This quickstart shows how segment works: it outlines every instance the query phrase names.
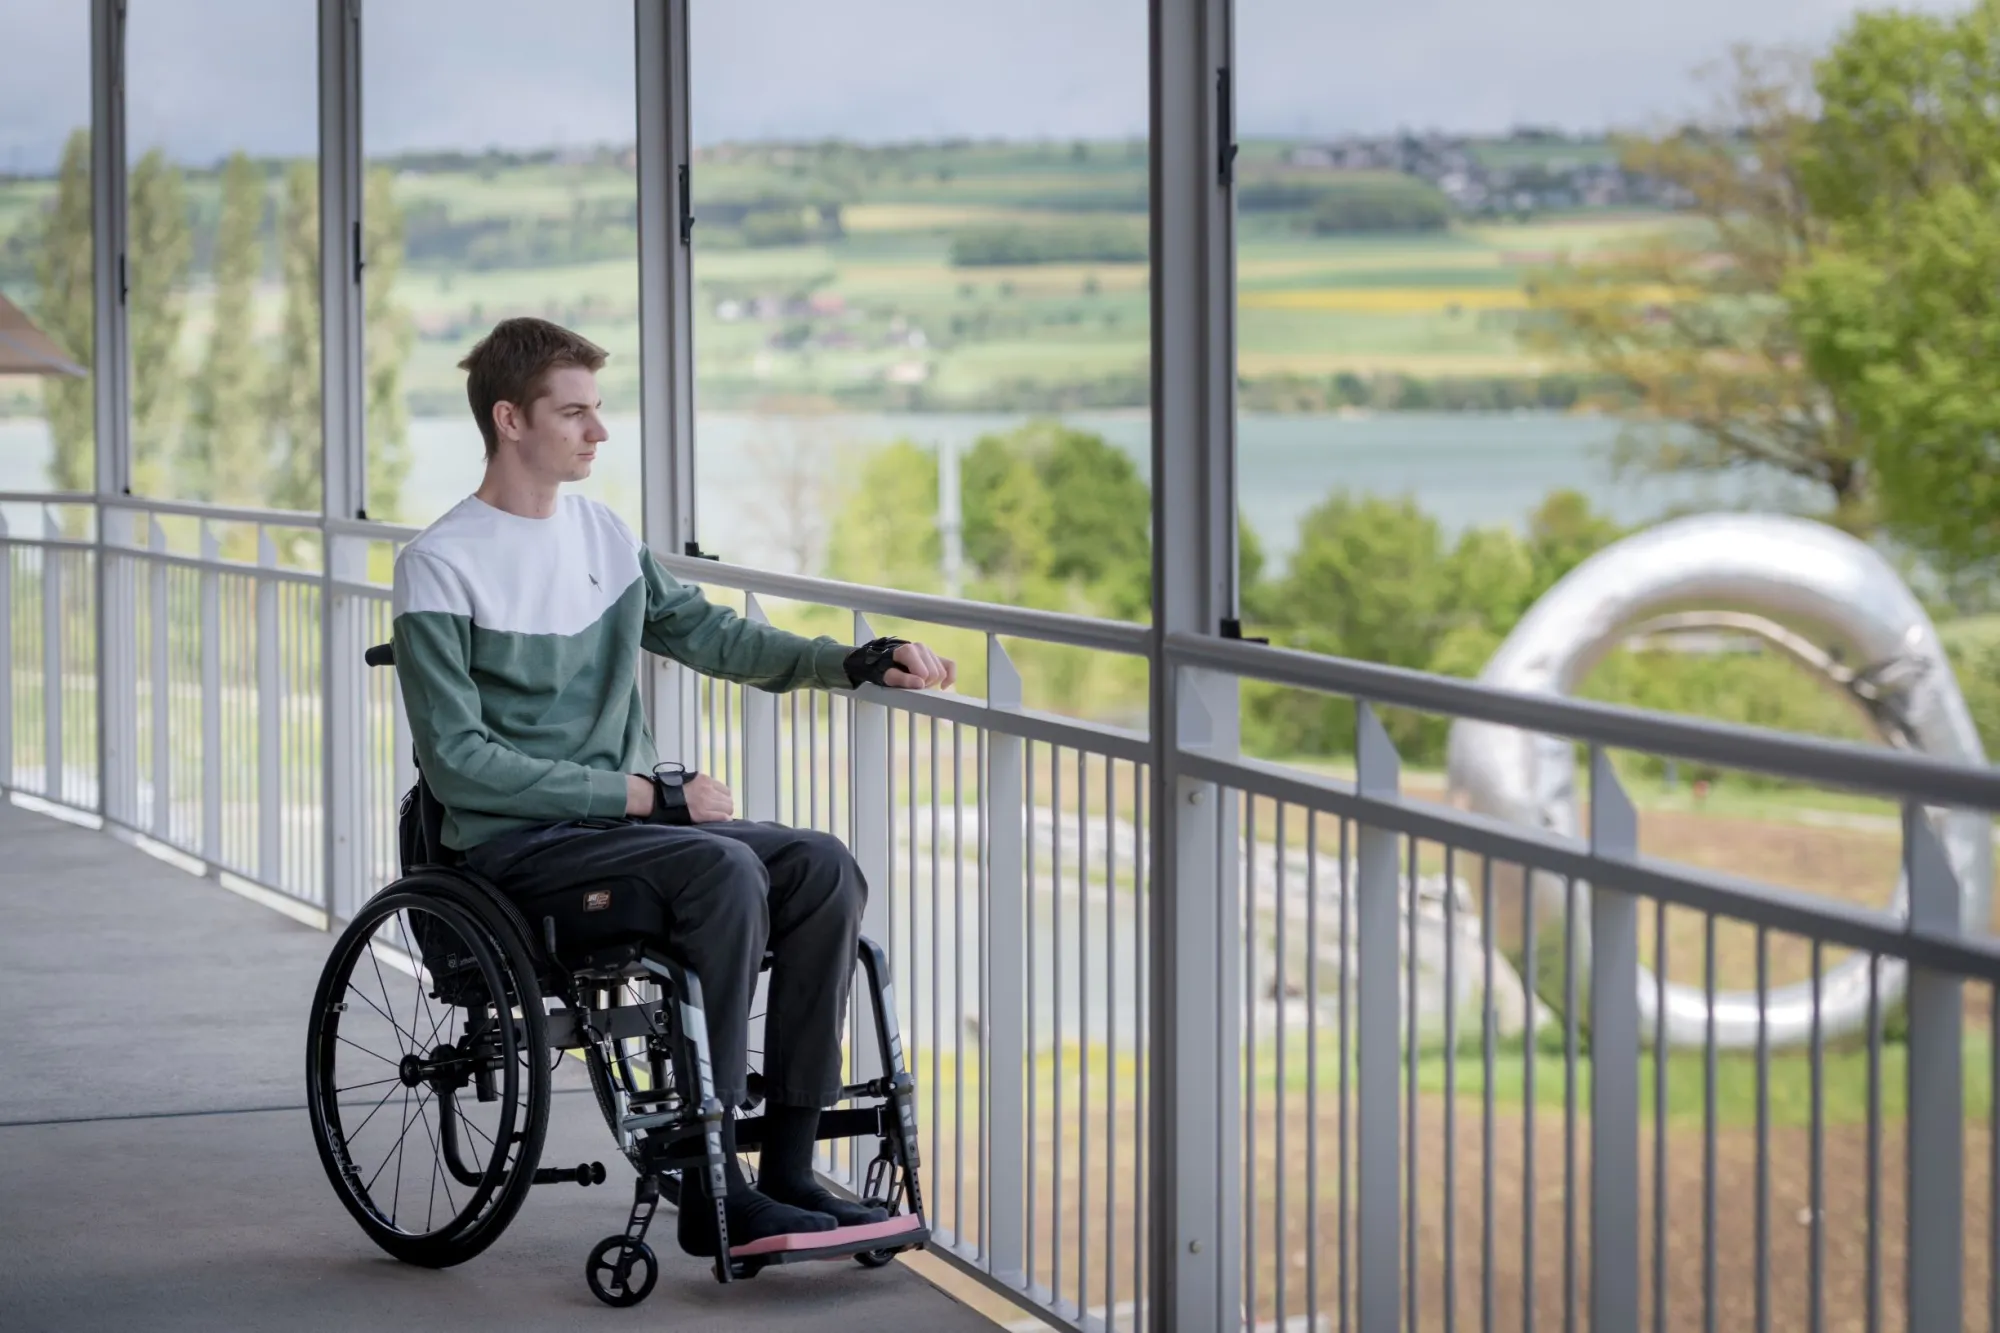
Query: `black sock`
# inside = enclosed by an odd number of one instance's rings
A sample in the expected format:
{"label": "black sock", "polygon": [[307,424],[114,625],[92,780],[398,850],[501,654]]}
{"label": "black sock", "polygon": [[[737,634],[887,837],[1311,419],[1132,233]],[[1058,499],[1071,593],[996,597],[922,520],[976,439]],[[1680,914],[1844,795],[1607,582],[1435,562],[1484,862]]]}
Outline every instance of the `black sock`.
{"label": "black sock", "polygon": [[764,1119],[758,1190],[772,1200],[832,1216],[843,1227],[884,1221],[888,1215],[884,1209],[845,1201],[827,1190],[812,1173],[811,1162],[820,1113],[819,1107],[793,1107],[768,1103]]}
{"label": "black sock", "polygon": [[[734,1122],[732,1117],[723,1121],[722,1141],[726,1189],[724,1212],[731,1246],[779,1235],[828,1231],[839,1225],[833,1215],[780,1201],[749,1187],[736,1154]],[[715,1257],[717,1246],[714,1209],[705,1160],[684,1163],[676,1235],[683,1251],[695,1257]]]}

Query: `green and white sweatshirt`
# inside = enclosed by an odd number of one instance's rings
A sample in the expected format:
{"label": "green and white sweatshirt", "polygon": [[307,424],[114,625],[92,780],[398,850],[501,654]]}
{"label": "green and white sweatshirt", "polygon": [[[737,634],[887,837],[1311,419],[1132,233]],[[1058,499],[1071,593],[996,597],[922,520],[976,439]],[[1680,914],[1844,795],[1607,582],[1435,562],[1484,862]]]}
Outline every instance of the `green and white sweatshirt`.
{"label": "green and white sweatshirt", "polygon": [[671,577],[610,508],[580,495],[564,495],[549,519],[516,516],[470,496],[413,539],[395,560],[392,630],[398,677],[422,774],[445,810],[445,844],[462,851],[517,827],[566,819],[624,815],[628,773],[649,773],[657,760],[636,676],[641,647],[711,676],[780,692],[811,686],[847,688],[847,646],[825,636],[811,639],[749,621]]}

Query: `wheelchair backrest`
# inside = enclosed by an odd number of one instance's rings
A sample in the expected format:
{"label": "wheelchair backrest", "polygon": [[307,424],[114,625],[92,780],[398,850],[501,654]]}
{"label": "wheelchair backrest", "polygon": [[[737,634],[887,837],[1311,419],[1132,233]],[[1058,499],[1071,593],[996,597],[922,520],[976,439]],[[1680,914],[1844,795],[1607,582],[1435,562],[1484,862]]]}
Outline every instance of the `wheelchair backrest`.
{"label": "wheelchair backrest", "polygon": [[399,854],[402,872],[406,875],[420,865],[452,866],[462,859],[459,853],[447,847],[442,840],[442,824],[444,810],[419,771],[418,780],[402,799],[399,808]]}

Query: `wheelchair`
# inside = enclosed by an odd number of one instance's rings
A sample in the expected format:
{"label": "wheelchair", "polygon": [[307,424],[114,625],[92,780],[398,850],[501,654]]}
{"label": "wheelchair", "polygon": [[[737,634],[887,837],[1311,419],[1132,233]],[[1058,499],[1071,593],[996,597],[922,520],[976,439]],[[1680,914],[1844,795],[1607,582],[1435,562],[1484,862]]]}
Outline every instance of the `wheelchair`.
{"label": "wheelchair", "polygon": [[[876,1268],[930,1240],[919,1184],[914,1081],[904,1066],[885,953],[866,937],[859,944],[881,1074],[843,1087],[837,1106],[821,1113],[819,1140],[875,1140],[860,1198],[890,1214],[886,1222],[731,1246],[724,1217],[723,1118],[734,1114],[737,1148],[750,1152],[760,1143],[762,1116],[723,1106],[713,1091],[700,979],[652,941],[637,939],[566,952],[551,918],[532,924],[514,901],[461,863],[440,841],[442,809],[420,774],[399,807],[400,878],[375,894],[341,933],[322,972],[308,1024],[307,1099],[316,1146],[336,1195],[373,1242],[398,1260],[439,1269],[471,1260],[500,1237],[536,1184],[603,1185],[604,1165],[541,1166],[555,1069],[579,1052],[599,1111],[636,1179],[626,1226],[589,1251],[585,1278],[596,1297],[612,1306],[633,1306],[651,1294],[660,1267],[644,1236],[660,1203],[678,1208],[688,1171],[705,1171],[717,1224],[716,1281],[750,1278],[771,1264],[845,1258]],[[364,655],[370,666],[394,665],[391,645],[377,645]],[[753,1049],[750,1098],[761,1101]]]}

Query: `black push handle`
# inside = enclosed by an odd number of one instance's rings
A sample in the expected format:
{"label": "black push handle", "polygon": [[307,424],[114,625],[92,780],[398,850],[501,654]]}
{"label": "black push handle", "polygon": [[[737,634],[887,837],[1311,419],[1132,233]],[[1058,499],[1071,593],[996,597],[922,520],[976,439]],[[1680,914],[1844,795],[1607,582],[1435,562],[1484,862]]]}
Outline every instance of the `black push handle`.
{"label": "black push handle", "polygon": [[393,643],[383,643],[367,648],[364,654],[364,661],[369,667],[391,666],[395,664]]}

